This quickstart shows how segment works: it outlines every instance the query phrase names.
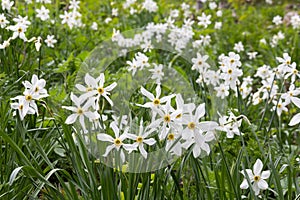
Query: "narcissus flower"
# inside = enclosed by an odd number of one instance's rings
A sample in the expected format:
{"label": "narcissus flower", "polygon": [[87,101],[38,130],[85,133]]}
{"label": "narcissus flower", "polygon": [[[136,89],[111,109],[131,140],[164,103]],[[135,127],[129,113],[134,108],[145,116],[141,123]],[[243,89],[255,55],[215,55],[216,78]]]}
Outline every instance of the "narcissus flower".
{"label": "narcissus flower", "polygon": [[263,164],[261,160],[259,159],[257,159],[253,167],[253,171],[250,169],[246,169],[240,172],[245,176],[243,177],[245,177],[243,181],[240,186],[241,189],[248,189],[249,185],[249,183],[246,177],[248,176],[250,183],[254,183],[252,184],[252,188],[255,193],[255,195],[258,195],[260,192],[260,190],[266,190],[268,187],[268,183],[264,180],[267,179],[268,179],[270,175],[270,170],[264,171],[262,171],[263,167]]}
{"label": "narcissus flower", "polygon": [[109,136],[111,135],[101,133],[97,135],[97,139],[101,141],[108,142],[112,143],[108,146],[107,147],[105,152],[102,156],[107,157],[110,152],[114,149],[118,151],[120,151],[120,157],[122,162],[126,161],[125,160],[125,155],[123,151],[123,148],[130,153],[134,150],[136,150],[136,147],[131,144],[124,144],[123,141],[128,138],[128,127],[124,129],[123,133],[120,136],[120,130],[118,126],[114,123],[111,123],[110,127],[111,127],[115,135],[115,137]]}

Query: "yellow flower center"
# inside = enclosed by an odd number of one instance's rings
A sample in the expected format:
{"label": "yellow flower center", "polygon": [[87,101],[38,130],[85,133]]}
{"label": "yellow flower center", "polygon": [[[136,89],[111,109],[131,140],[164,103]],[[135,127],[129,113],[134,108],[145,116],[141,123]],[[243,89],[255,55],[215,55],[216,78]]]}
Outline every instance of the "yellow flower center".
{"label": "yellow flower center", "polygon": [[31,101],[32,100],[32,96],[30,95],[26,95],[25,98],[27,101]]}
{"label": "yellow flower center", "polygon": [[277,107],[280,108],[283,106],[280,104],[278,104]]}
{"label": "yellow flower center", "polygon": [[21,33],[23,31],[22,28],[18,28],[18,32]]}
{"label": "yellow flower center", "polygon": [[188,128],[192,130],[195,129],[195,125],[196,126],[194,122],[189,122],[187,126],[188,126]]}
{"label": "yellow flower center", "polygon": [[175,138],[175,134],[173,133],[169,133],[167,137],[168,140],[174,140]]}
{"label": "yellow flower center", "polygon": [[232,69],[229,69],[228,72],[228,74],[232,74]]}
{"label": "yellow flower center", "polygon": [[117,146],[121,146],[122,144],[122,140],[121,142],[120,138],[116,138],[114,141],[114,144]]}
{"label": "yellow flower center", "polygon": [[295,74],[299,73],[298,72],[298,70],[294,69],[293,72]]}
{"label": "yellow flower center", "polygon": [[164,121],[168,123],[172,120],[171,119],[170,114],[169,116],[168,114],[164,116]]}
{"label": "yellow flower center", "polygon": [[154,99],[153,103],[155,106],[160,105],[160,100],[158,99]]}
{"label": "yellow flower center", "polygon": [[99,94],[103,94],[104,92],[104,88],[103,87],[99,87],[97,90]]}
{"label": "yellow flower center", "polygon": [[231,58],[230,63],[234,63],[234,59],[232,59]]}
{"label": "yellow flower center", "polygon": [[202,61],[200,61],[199,60],[198,65],[202,65]]}
{"label": "yellow flower center", "polygon": [[286,64],[290,65],[290,61],[286,61]]}
{"label": "yellow flower center", "polygon": [[24,106],[23,105],[22,103],[19,107],[20,110],[22,110]]}
{"label": "yellow flower center", "polygon": [[35,92],[38,92],[39,91],[39,87],[36,87],[35,90]]}
{"label": "yellow flower center", "polygon": [[143,142],[143,138],[140,136],[138,136],[136,140],[136,142],[141,143]]}
{"label": "yellow flower center", "polygon": [[262,178],[259,176],[254,176],[253,180],[254,178],[254,182],[255,180],[256,182],[260,180]]}
{"label": "yellow flower center", "polygon": [[80,108],[78,108],[77,113],[78,114],[80,115],[83,114],[83,110]]}

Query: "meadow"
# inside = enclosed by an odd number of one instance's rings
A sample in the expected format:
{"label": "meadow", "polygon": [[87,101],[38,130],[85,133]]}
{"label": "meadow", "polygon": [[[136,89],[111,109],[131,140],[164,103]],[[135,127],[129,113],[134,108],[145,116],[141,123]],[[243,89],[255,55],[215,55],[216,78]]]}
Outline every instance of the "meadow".
{"label": "meadow", "polygon": [[264,199],[295,200],[300,199],[300,140],[299,136],[300,108],[300,0],[207,0],[190,1],[156,0],[103,0],[99,1],[53,0],[0,0],[0,173],[0,199],[6,200],[33,199],[69,199],[73,200],[88,199],[122,200],[199,199]]}

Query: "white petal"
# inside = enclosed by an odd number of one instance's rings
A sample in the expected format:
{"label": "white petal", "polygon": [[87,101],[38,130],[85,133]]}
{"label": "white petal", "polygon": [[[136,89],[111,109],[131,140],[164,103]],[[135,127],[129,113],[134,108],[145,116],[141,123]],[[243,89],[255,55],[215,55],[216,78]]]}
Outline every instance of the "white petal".
{"label": "white petal", "polygon": [[72,114],[69,116],[68,117],[65,122],[67,124],[73,124],[76,120],[78,116],[78,114]]}
{"label": "white petal", "polygon": [[206,121],[204,122],[200,122],[199,125],[200,129],[204,132],[215,130],[218,126],[218,123],[213,121]]}
{"label": "white petal", "polygon": [[266,170],[268,171],[263,171],[261,175],[261,178],[264,179],[268,179],[270,175],[270,170]]}
{"label": "white petal", "polygon": [[140,152],[145,159],[147,159],[147,153],[144,148],[143,145],[139,145],[139,148]]}
{"label": "white petal", "polygon": [[262,170],[263,166],[263,165],[262,161],[259,159],[257,159],[253,167],[253,171],[254,175],[259,175],[259,177]]}
{"label": "white petal", "polygon": [[146,88],[141,87],[141,93],[145,96],[152,101],[155,99],[153,94],[152,94],[145,89]]}
{"label": "white petal", "polygon": [[291,101],[299,108],[300,108],[300,99],[296,97],[291,97]]}
{"label": "white petal", "polygon": [[113,144],[108,146],[107,147],[105,153],[102,155],[105,157],[109,154],[111,150],[115,148],[115,145]]}
{"label": "white petal", "polygon": [[150,146],[155,144],[156,142],[156,140],[152,138],[148,139],[145,139],[144,142],[145,143],[148,145],[150,145]]}
{"label": "white petal", "polygon": [[161,94],[161,87],[159,83],[156,88],[156,98],[159,98]]}
{"label": "white petal", "polygon": [[293,126],[300,123],[300,113],[299,113],[294,116],[292,118],[289,124],[289,126]]}
{"label": "white petal", "polygon": [[105,91],[110,91],[114,89],[117,85],[117,83],[115,82],[110,85],[106,87],[105,86]]}
{"label": "white petal", "polygon": [[259,194],[260,190],[258,186],[257,182],[254,182],[253,186],[252,187],[253,191],[254,190],[256,196]]}
{"label": "white petal", "polygon": [[247,179],[244,179],[240,186],[241,189],[247,189],[249,186]]}
{"label": "white petal", "polygon": [[113,142],[114,140],[114,138],[107,134],[97,134],[97,139],[101,141]]}
{"label": "white petal", "polygon": [[198,120],[205,115],[205,103],[203,103],[199,105],[196,110],[195,117],[197,120]]}
{"label": "white petal", "polygon": [[193,154],[194,158],[196,158],[200,156],[201,150],[196,144],[193,148]]}
{"label": "white petal", "polygon": [[258,187],[263,190],[267,189],[268,188],[268,184],[265,180],[261,179],[260,179],[257,184],[258,184]]}

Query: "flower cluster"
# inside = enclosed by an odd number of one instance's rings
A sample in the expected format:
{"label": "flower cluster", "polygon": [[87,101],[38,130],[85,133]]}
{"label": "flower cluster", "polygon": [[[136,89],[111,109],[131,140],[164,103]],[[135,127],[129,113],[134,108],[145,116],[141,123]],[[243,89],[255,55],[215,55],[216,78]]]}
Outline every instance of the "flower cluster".
{"label": "flower cluster", "polygon": [[85,85],[80,84],[76,84],[76,88],[82,93],[79,97],[72,93],[71,93],[70,97],[75,106],[63,106],[63,108],[69,110],[73,112],[65,121],[66,124],[71,124],[75,123],[78,118],[84,133],[87,133],[88,131],[85,124],[85,117],[94,124],[93,129],[98,129],[101,124],[96,122],[101,118],[99,113],[100,107],[100,99],[103,98],[113,107],[113,103],[109,96],[111,91],[117,86],[117,83],[115,82],[105,87],[104,85],[105,81],[105,77],[102,72],[98,78],[94,78],[87,73],[84,79]]}
{"label": "flower cluster", "polygon": [[[11,108],[17,110],[18,110],[19,115],[21,120],[23,120],[26,115],[29,114],[37,114],[38,116],[38,107],[36,103],[36,101],[38,101],[43,98],[49,96],[46,89],[45,90],[46,81],[43,79],[38,79],[38,76],[34,74],[32,77],[31,82],[27,81],[24,81],[23,84],[25,88],[25,90],[22,95],[15,97],[10,99],[17,102],[15,102],[11,103]],[[15,112],[14,115],[16,114]]]}

